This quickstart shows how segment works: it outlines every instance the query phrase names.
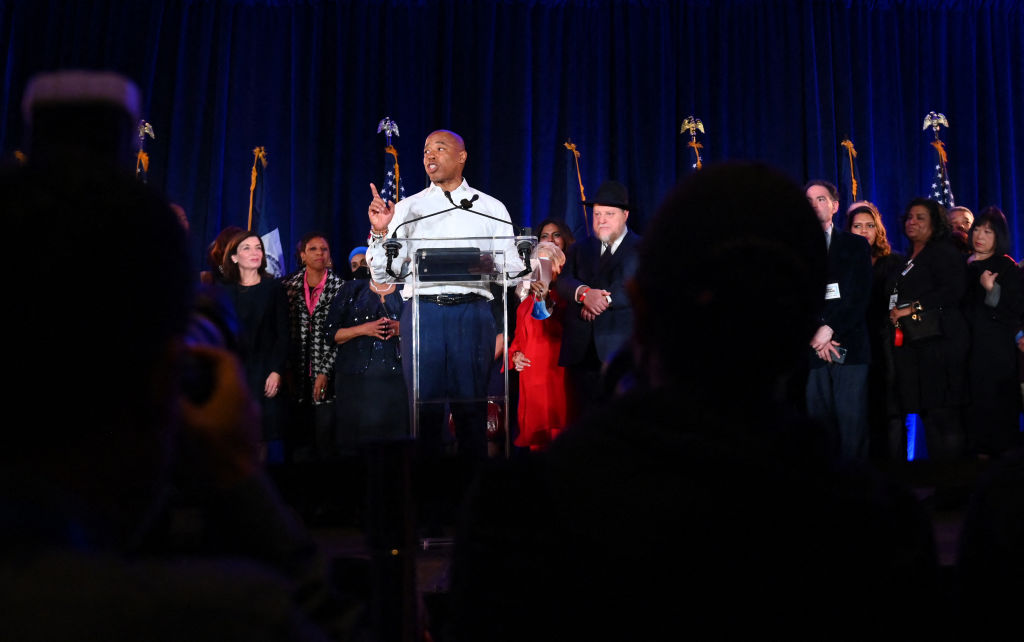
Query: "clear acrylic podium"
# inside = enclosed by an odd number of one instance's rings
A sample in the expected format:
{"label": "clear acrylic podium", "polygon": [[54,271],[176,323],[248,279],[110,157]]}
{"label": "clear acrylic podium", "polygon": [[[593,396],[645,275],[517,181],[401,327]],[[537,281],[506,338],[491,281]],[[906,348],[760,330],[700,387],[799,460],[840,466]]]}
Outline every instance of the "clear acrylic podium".
{"label": "clear acrylic podium", "polygon": [[[420,411],[424,404],[453,403],[480,403],[488,406],[488,433],[494,428],[498,430],[500,450],[507,456],[510,452],[509,415],[509,387],[508,349],[509,287],[516,283],[521,264],[515,251],[515,243],[524,237],[502,237],[473,237],[450,239],[404,238],[401,254],[394,261],[393,270],[396,274],[409,273],[404,280],[406,289],[412,292],[410,299],[412,324],[411,333],[402,332],[403,338],[411,336],[412,380],[409,384],[411,396],[411,431],[414,438],[420,433]],[[462,373],[466,376],[486,377],[480,396],[453,396],[438,391],[447,387],[434,380],[439,374],[422,368],[421,355],[425,350],[420,295],[458,301],[474,295],[490,296],[496,331],[500,337],[502,346],[500,359],[494,363],[495,344],[487,347],[491,362],[482,372]],[[464,328],[465,336],[456,336],[455,342],[470,351],[480,350],[480,337],[470,328]]]}

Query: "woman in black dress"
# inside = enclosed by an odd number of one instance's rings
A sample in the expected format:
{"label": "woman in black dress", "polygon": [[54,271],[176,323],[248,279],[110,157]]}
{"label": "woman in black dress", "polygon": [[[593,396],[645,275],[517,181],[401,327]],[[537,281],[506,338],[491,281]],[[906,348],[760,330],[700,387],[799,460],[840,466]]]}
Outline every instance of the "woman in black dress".
{"label": "woman in black dress", "polygon": [[262,414],[263,457],[267,462],[280,463],[284,458],[282,439],[284,413],[279,395],[288,349],[288,304],[283,286],[266,272],[266,259],[261,239],[255,232],[249,231],[237,235],[227,246],[223,263],[224,287],[235,306],[238,322],[238,347],[250,390],[260,403]]}
{"label": "woman in black dress", "polygon": [[[950,240],[951,229],[943,207],[934,200],[918,198],[910,202],[903,216],[904,232],[911,244],[910,258],[891,281],[890,294],[895,296],[895,304],[889,312],[895,338],[894,357],[897,395],[901,413],[918,413],[924,425],[928,455],[931,460],[954,460],[964,455],[965,443],[961,412],[967,400],[966,362],[969,343],[969,331],[960,308],[966,287],[966,273],[962,256]],[[915,317],[937,323],[938,331],[925,332],[925,324],[915,321]]]}
{"label": "woman in black dress", "polygon": [[400,319],[404,302],[394,283],[381,284],[369,279],[357,279],[343,284],[333,301],[327,317],[326,332],[328,340],[338,345],[335,363],[335,409],[337,420],[337,441],[343,452],[349,452],[356,447],[369,442],[404,438],[409,436],[408,396],[401,364],[399,339]]}
{"label": "woman in black dress", "polygon": [[1009,248],[1008,226],[1004,215],[997,207],[989,207],[982,211],[971,227],[969,239],[973,253],[968,260],[967,294],[964,300],[964,312],[971,329],[971,346],[968,363],[971,398],[966,417],[970,449],[980,457],[996,456],[1011,450],[1019,440],[1020,391],[1017,381],[1017,350],[1015,338],[1024,308],[1021,284],[1016,264],[1006,253]]}
{"label": "woman in black dress", "polygon": [[873,272],[872,286],[866,318],[871,346],[871,360],[868,382],[868,415],[870,430],[871,457],[878,460],[906,460],[904,426],[898,415],[894,398],[894,370],[890,324],[888,320],[888,303],[891,290],[886,286],[906,264],[904,255],[892,252],[878,208],[870,201],[859,201],[852,204],[847,211],[847,231],[864,237],[869,243]]}

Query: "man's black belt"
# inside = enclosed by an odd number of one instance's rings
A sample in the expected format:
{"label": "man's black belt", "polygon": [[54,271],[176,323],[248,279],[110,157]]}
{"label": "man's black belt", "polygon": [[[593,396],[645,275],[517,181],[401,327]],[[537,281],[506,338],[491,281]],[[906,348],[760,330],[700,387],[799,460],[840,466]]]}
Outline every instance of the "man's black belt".
{"label": "man's black belt", "polygon": [[443,306],[449,306],[460,305],[485,300],[484,296],[474,293],[463,293],[459,294],[419,295],[420,302],[424,301]]}

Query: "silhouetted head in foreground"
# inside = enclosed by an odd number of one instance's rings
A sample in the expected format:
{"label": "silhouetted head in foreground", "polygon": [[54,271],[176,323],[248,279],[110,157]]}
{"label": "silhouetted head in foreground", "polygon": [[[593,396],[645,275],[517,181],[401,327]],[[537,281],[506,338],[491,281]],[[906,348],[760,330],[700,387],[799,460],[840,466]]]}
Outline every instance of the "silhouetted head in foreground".
{"label": "silhouetted head in foreground", "polygon": [[[8,279],[6,323],[9,340],[6,362],[14,374],[6,390],[32,417],[20,427],[9,426],[0,463],[3,471],[23,481],[45,477],[83,497],[98,498],[111,513],[97,519],[118,529],[134,529],[152,505],[160,479],[172,455],[177,412],[180,341],[188,317],[193,278],[188,268],[185,232],[163,198],[126,174],[80,168],[71,173],[31,164],[0,174],[0,205],[7,233],[20,241],[9,245],[9,264],[25,268]],[[111,537],[131,536],[125,531]]]}
{"label": "silhouetted head in foreground", "polygon": [[[808,347],[824,298],[827,251],[822,227],[800,186],[764,165],[727,165],[701,170],[669,194],[647,228],[631,295],[636,317],[633,343],[640,384],[564,431],[541,455],[482,473],[468,506],[453,557],[452,596],[459,640],[669,640],[692,634],[728,639],[756,637],[766,631],[790,638],[864,639],[878,621],[902,630],[910,612],[916,620],[934,602],[932,527],[917,509],[915,498],[857,470],[835,468],[825,455],[819,427],[794,411],[794,388],[802,394]],[[866,595],[872,596],[872,618],[859,617]]]}
{"label": "silhouetted head in foreground", "polygon": [[37,74],[26,87],[22,107],[23,117],[28,128],[28,157],[34,164],[69,169],[102,166],[109,170],[130,173],[135,163],[133,147],[137,140],[141,98],[138,88],[131,80],[115,72],[84,70],[60,70]]}
{"label": "silhouetted head in foreground", "polygon": [[715,396],[735,397],[740,391],[747,398],[755,388],[758,395],[774,395],[805,359],[805,350],[821,306],[827,253],[822,230],[800,186],[775,170],[762,165],[730,164],[710,167],[691,176],[666,197],[645,233],[643,250],[632,290],[636,319],[634,342],[639,370],[654,387],[685,383]]}

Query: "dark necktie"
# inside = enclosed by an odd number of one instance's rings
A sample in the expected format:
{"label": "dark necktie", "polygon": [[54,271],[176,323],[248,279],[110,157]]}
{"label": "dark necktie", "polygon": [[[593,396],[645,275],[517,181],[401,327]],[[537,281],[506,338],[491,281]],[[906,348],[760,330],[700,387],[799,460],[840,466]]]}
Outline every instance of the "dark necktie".
{"label": "dark necktie", "polygon": [[612,249],[610,244],[604,243],[602,245],[602,252],[599,259],[599,270],[603,271],[609,262],[611,258],[612,254]]}

